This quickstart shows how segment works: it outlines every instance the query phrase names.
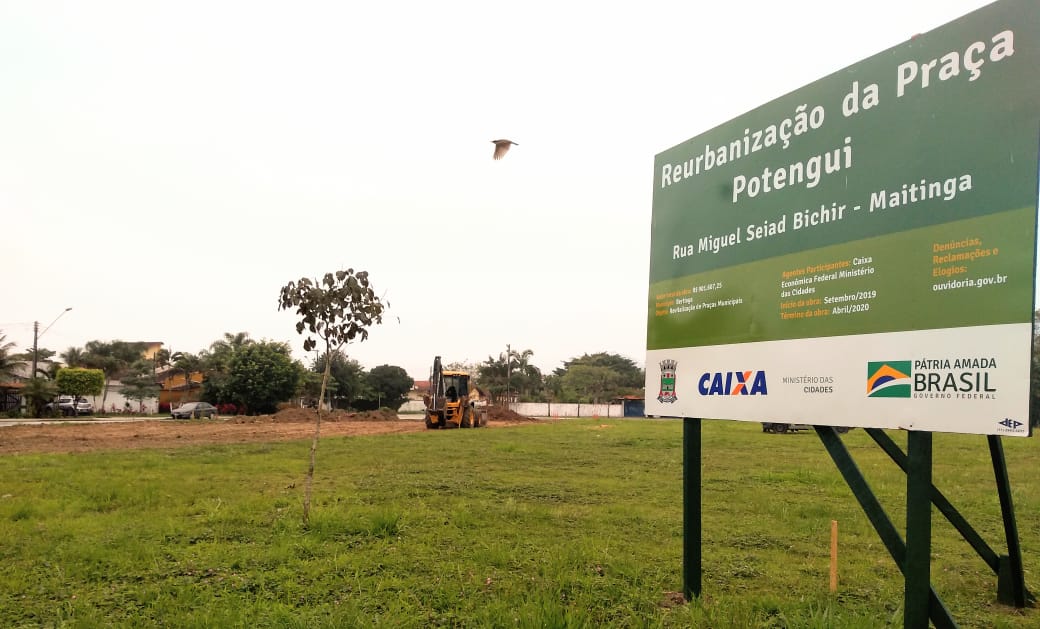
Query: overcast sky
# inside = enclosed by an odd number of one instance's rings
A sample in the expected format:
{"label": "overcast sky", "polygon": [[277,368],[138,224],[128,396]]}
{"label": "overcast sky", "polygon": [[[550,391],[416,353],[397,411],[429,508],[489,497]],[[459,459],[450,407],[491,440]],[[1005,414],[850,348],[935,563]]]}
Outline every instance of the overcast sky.
{"label": "overcast sky", "polygon": [[[297,357],[308,362],[291,313],[276,310],[279,289],[291,280],[349,267],[366,271],[391,308],[367,341],[345,349],[364,366],[397,365],[424,380],[434,357],[476,363],[511,348],[533,350],[532,362],[546,372],[581,354],[607,351],[644,363],[653,155],[797,88],[988,4],[969,0],[649,2],[275,2],[0,1],[0,211],[2,215],[0,329],[20,352],[32,347],[34,319],[44,327],[72,306],[40,339],[39,346],[60,352],[93,340],[160,341],[171,351],[199,352],[228,332],[290,343]],[[519,142],[502,161],[493,161],[491,139]]]}

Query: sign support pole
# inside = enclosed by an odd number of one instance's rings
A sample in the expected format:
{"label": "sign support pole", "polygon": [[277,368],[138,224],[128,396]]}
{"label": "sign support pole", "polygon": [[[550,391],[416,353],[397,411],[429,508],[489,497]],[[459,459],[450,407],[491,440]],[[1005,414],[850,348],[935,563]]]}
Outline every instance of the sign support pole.
{"label": "sign support pole", "polygon": [[[998,556],[973,529],[933,484],[933,433],[926,431],[909,431],[905,455],[882,430],[864,429],[906,474],[906,541],[902,539],[834,428],[830,426],[814,426],[815,431],[904,577],[904,627],[928,629],[930,621],[938,629],[954,629],[958,626],[930,584],[931,538],[932,534],[931,511],[933,503],[979,554],[998,574],[998,601],[1022,608],[1036,600],[1025,587],[1021,553],[1002,444],[999,436],[988,436],[1008,546],[1008,555]],[[701,595],[702,565],[702,419],[683,417],[683,594],[687,602]]]}
{"label": "sign support pole", "polygon": [[1024,571],[1014,509],[1011,495],[1010,482],[1005,461],[1001,438],[995,435],[988,435],[988,440],[991,457],[994,470],[1008,550],[1008,556],[999,557],[998,578],[998,598],[999,602],[1021,608],[1026,607],[1027,595],[1024,579]]}
{"label": "sign support pole", "polygon": [[702,532],[701,475],[702,469],[701,428],[702,420],[698,418],[683,418],[683,594],[687,602],[701,595],[702,559]]}
{"label": "sign support pole", "polygon": [[[817,434],[886,548],[905,578],[907,574],[907,545],[886,513],[834,428],[829,426],[814,426]],[[927,609],[931,621],[937,629],[955,629],[957,625],[948,611],[927,580],[923,585],[927,594]],[[927,498],[930,511],[930,500],[931,484],[929,479]],[[910,515],[908,512],[908,528]]]}
{"label": "sign support pole", "polygon": [[[931,501],[936,508],[961,535],[998,578],[997,598],[1000,603],[1022,608],[1035,603],[1035,596],[1026,588],[1016,521],[1011,498],[1010,482],[1000,436],[988,436],[990,450],[1001,507],[1008,554],[998,554],[971,525],[938,488],[933,484],[931,490]],[[908,469],[908,457],[883,430],[866,427],[865,431],[900,468],[905,474]]]}
{"label": "sign support pole", "polygon": [[906,510],[906,548],[904,568],[904,627],[928,629],[929,623],[930,569],[931,541],[932,432],[910,431],[908,435],[908,456]]}

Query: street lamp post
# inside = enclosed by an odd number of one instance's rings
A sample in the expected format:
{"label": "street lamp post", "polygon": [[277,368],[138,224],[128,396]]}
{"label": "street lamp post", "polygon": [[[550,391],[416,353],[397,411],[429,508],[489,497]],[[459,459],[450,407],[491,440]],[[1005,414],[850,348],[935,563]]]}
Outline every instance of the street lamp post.
{"label": "street lamp post", "polygon": [[31,379],[35,380],[37,376],[38,352],[38,339],[44,334],[61,318],[64,314],[72,309],[71,307],[67,307],[41,332],[39,332],[39,322],[34,320],[34,329],[33,352]]}

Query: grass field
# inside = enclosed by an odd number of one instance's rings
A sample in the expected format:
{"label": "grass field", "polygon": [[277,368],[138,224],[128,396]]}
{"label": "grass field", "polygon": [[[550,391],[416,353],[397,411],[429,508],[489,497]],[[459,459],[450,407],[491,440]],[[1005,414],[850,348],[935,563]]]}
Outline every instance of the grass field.
{"label": "grass field", "polygon": [[[515,428],[323,439],[319,450],[311,528],[301,528],[302,485],[309,442],[0,457],[0,622],[2,627],[428,627],[874,627],[902,625],[902,578],[814,433],[766,435],[757,424],[715,421],[703,423],[704,596],[688,605],[674,605],[672,593],[681,590],[682,510],[682,425],[678,420],[572,420]],[[934,515],[932,581],[940,597],[963,627],[1040,627],[1037,609],[1018,610],[995,603],[996,578],[938,514]],[[936,434],[934,481],[999,553],[1003,531],[985,437]],[[1040,494],[1036,477],[1040,456],[1036,438],[1005,440],[1029,587],[1040,590]],[[898,528],[903,529],[905,478],[860,429],[843,438]],[[840,526],[840,581],[837,594],[828,592],[830,520]]]}

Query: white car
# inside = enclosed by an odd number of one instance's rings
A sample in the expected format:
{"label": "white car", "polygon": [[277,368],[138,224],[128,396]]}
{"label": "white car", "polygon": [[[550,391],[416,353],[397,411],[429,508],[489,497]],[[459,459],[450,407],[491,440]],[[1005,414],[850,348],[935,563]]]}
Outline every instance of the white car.
{"label": "white car", "polygon": [[63,395],[58,398],[56,403],[49,403],[46,407],[49,411],[56,407],[64,416],[81,415],[89,415],[94,413],[93,405],[86,398],[80,397],[74,401],[73,396]]}

